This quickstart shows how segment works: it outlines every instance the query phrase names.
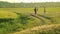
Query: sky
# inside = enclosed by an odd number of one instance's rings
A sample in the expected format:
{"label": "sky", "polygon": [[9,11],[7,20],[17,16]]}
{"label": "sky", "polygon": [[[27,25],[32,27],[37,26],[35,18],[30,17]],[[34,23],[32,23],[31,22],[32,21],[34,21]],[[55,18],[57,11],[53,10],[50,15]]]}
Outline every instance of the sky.
{"label": "sky", "polygon": [[0,0],[1,1],[13,3],[18,3],[22,2],[26,3],[30,3],[33,2],[31,3],[38,2],[60,2],[60,0]]}

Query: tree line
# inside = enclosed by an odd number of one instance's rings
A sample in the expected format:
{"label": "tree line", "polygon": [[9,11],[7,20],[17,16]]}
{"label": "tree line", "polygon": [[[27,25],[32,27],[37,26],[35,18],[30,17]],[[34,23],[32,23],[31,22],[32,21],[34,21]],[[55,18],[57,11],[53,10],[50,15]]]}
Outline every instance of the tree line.
{"label": "tree line", "polygon": [[39,3],[22,3],[24,2],[19,3],[15,3],[3,2],[0,1],[0,8],[31,8],[35,6],[40,7],[45,7],[43,6],[48,7],[60,7],[60,2],[47,2],[43,3],[45,2]]}

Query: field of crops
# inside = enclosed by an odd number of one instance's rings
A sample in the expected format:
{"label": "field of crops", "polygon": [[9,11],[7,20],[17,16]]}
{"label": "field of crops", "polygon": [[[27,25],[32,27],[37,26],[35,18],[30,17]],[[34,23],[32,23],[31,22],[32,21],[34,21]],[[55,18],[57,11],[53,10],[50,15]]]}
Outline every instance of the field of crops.
{"label": "field of crops", "polygon": [[[12,11],[18,12],[29,13],[33,13],[35,11],[33,9],[35,8],[0,8],[0,11],[3,11],[1,10],[5,11],[9,11],[14,12]],[[59,12],[60,10],[60,8],[58,7],[54,8],[50,7],[52,8],[46,8],[46,11],[49,12]],[[44,11],[44,8],[38,8],[38,13],[40,13]]]}
{"label": "field of crops", "polygon": [[[42,26],[43,27],[43,25],[57,24],[57,25],[60,24],[60,7],[55,7],[53,8],[51,7],[51,8],[49,7],[49,8],[46,8],[46,10],[45,11],[47,12],[44,14],[44,8],[38,8],[38,11],[37,11],[38,13],[36,15],[34,14],[34,8],[0,8],[0,34],[9,34],[14,32],[14,34],[17,34],[15,33],[16,31],[19,31],[21,33],[20,31],[26,30],[24,30],[30,28],[32,29],[33,26],[35,28],[36,26],[38,27],[38,26]],[[34,30],[32,34],[36,34],[36,32]],[[56,31],[60,32],[60,31],[59,31],[60,29]],[[46,32],[47,33],[45,30],[43,34]],[[30,34],[30,30],[29,33],[26,34]],[[48,31],[52,33],[51,31]],[[41,33],[41,32],[38,32],[38,33]],[[3,20],[2,22],[1,20]],[[6,21],[4,21],[5,19]],[[56,26],[57,28],[58,26]],[[51,30],[53,30],[52,28]],[[8,20],[10,20],[8,21]],[[60,25],[59,25],[60,26]],[[44,28],[43,28],[44,29]],[[58,29],[58,28],[57,29]],[[45,29],[46,30],[46,29]],[[43,32],[43,31],[42,31]],[[23,33],[23,32],[22,32]],[[25,32],[26,33],[26,32]],[[58,34],[59,34],[59,33]]]}

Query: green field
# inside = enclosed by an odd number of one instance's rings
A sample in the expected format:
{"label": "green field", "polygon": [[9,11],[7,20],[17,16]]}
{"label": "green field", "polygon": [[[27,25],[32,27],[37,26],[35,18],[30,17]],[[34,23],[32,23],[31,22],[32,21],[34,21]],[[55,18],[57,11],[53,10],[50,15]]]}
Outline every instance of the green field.
{"label": "green field", "polygon": [[[0,11],[9,11],[13,12],[13,11],[18,12],[22,13],[20,12],[25,13],[33,13],[35,11],[33,9],[35,8],[0,8]],[[60,11],[60,7],[53,7],[49,8],[46,8],[46,12],[59,12]],[[44,12],[44,8],[38,8],[38,13],[43,12]]]}
{"label": "green field", "polygon": [[[46,8],[46,14],[44,14],[44,8],[38,8],[38,13],[36,15],[34,14],[34,8],[0,8],[0,34],[10,34],[11,33],[11,34],[14,33],[14,34],[18,34],[14,32],[18,32],[19,31],[20,33],[23,33],[23,34],[30,34],[31,33],[31,34],[39,34],[39,33],[42,33],[42,34],[56,34],[57,33],[57,34],[60,34],[60,33],[57,32],[60,32],[60,29],[59,29],[60,27],[59,27],[60,25],[57,24],[60,24],[60,7],[54,7],[54,8],[53,7],[50,8],[50,7],[49,8]],[[48,25],[48,26],[52,24],[55,26],[54,24],[58,25],[58,26],[56,26],[56,28],[54,27],[52,28],[52,26],[51,26],[51,31],[48,30],[48,29],[50,29],[50,27],[49,28],[47,27],[45,28],[45,31],[44,30],[40,31],[40,29],[37,28],[36,29],[38,29],[38,30],[34,30],[34,31],[31,30],[31,31],[30,31],[28,33],[26,31],[24,31],[25,29],[30,29],[30,28],[33,29],[33,27],[35,28],[35,27],[42,26],[43,27],[43,25]],[[21,32],[20,31],[24,31],[25,33]],[[3,21],[1,21],[2,19]],[[6,20],[5,22],[4,20]],[[48,28],[48,29],[46,29],[46,28]],[[54,30],[55,28],[56,30]],[[56,33],[54,31],[56,31]],[[33,33],[30,32],[33,32]],[[8,20],[9,20],[9,21]],[[44,28],[43,28],[44,29]],[[28,30],[27,30],[28,31]],[[47,31],[46,31],[47,30]],[[48,32],[47,31],[48,31]],[[43,33],[42,33],[43,32]]]}

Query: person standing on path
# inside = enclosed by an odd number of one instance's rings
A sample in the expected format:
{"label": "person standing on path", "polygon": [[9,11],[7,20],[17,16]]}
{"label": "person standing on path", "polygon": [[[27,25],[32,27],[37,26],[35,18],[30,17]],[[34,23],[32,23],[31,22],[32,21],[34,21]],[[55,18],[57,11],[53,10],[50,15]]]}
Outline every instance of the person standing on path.
{"label": "person standing on path", "polygon": [[46,14],[46,7],[44,7],[44,14]]}
{"label": "person standing on path", "polygon": [[38,8],[36,6],[34,9],[35,14],[37,14]]}

